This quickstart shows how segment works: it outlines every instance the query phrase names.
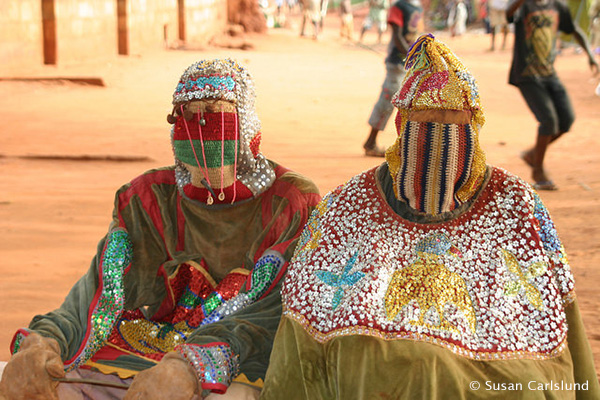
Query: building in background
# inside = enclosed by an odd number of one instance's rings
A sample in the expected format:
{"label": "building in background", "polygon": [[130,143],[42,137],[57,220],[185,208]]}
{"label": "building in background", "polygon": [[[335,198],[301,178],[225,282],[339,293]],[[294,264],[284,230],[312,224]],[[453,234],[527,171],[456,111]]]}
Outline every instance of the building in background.
{"label": "building in background", "polygon": [[[177,47],[184,43],[206,44],[216,35],[224,31],[239,0],[1,0],[0,5],[0,70],[3,74],[18,70],[29,65],[70,65],[85,61],[105,60],[118,55],[137,55],[160,48]],[[260,15],[252,21],[261,28]],[[246,13],[256,12],[257,10],[247,9]],[[251,30],[258,31],[252,26]]]}

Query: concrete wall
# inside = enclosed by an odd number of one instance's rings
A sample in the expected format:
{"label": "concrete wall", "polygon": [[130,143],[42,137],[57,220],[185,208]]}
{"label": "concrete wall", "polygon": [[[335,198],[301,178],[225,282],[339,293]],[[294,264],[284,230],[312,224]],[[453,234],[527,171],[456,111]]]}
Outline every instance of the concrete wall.
{"label": "concrete wall", "polygon": [[185,0],[186,14],[186,19],[185,23],[186,29],[186,39],[188,42],[201,43],[207,43],[214,35],[225,27],[227,20],[227,0]]}
{"label": "concrete wall", "polygon": [[57,51],[57,64],[75,64],[92,61],[98,61],[110,56],[114,56],[117,52],[116,5],[115,0],[55,0]]}
{"label": "concrete wall", "polygon": [[43,59],[42,45],[41,4],[39,0],[22,0],[18,1],[14,0],[0,0],[0,68],[11,70],[16,68],[24,62],[36,64],[43,64]]}
{"label": "concrete wall", "polygon": [[[56,40],[55,65],[73,65],[97,61],[106,61],[119,55],[119,46],[117,0],[54,0],[54,8]],[[42,20],[42,0],[0,0],[0,76],[12,76],[25,74],[29,67],[39,67],[44,65],[44,36]],[[145,52],[179,44],[179,8],[180,0],[126,0],[127,55],[140,55]],[[206,44],[214,36],[222,31],[227,23],[227,0],[184,0],[185,8],[184,18],[186,42],[192,44]]]}
{"label": "concrete wall", "polygon": [[178,40],[178,15],[177,0],[128,0],[128,14],[129,36],[130,54],[142,54],[145,50],[163,48],[167,45],[173,46]]}

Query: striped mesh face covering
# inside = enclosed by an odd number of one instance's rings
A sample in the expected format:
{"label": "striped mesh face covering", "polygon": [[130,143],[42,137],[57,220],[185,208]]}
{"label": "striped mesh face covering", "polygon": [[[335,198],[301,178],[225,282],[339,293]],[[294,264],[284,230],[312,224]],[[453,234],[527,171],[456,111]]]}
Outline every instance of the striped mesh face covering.
{"label": "striped mesh face covering", "polygon": [[429,214],[435,215],[453,210],[462,203],[457,194],[460,188],[466,184],[472,169],[475,143],[475,135],[470,124],[450,124],[435,122],[420,122],[408,121],[401,136],[399,152],[401,161],[397,182],[397,190],[398,196],[410,205],[415,210]]}
{"label": "striped mesh face covering", "polygon": [[[239,140],[237,128],[237,114],[233,112],[216,113],[196,113],[192,120],[188,121],[184,118],[179,118],[175,125],[174,140],[175,156],[183,163],[205,169],[210,169],[233,166],[235,162],[236,150]],[[199,123],[202,118],[205,122],[204,127]],[[219,182],[213,182],[217,187]]]}
{"label": "striped mesh face covering", "polygon": [[192,175],[192,185],[199,188],[221,189],[217,199],[224,201],[226,195],[223,189],[232,187],[233,193],[229,193],[229,197],[236,198],[236,176],[238,160],[239,142],[238,116],[232,103],[220,106],[222,111],[218,112],[212,111],[220,105],[212,105],[205,112],[203,107],[192,111],[181,109],[174,127],[173,136],[173,145],[176,158],[186,165]]}

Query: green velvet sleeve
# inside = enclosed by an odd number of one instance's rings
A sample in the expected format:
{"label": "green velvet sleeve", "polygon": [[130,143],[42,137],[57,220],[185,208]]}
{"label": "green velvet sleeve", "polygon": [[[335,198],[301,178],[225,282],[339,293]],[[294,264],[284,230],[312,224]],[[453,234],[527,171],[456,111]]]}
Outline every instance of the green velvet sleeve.
{"label": "green velvet sleeve", "polygon": [[94,295],[98,287],[99,280],[98,269],[100,262],[100,256],[106,240],[106,236],[98,243],[97,254],[93,259],[87,273],[77,281],[66,297],[59,309],[53,311],[43,315],[36,315],[29,324],[29,329],[41,335],[55,339],[59,343],[61,350],[61,356],[64,361],[73,357],[82,344],[88,324],[88,311]]}
{"label": "green velvet sleeve", "polygon": [[252,382],[264,379],[270,356],[274,337],[281,315],[281,308],[280,285],[277,285],[267,296],[236,313],[217,322],[201,326],[189,337],[187,343],[196,344],[208,344],[216,342],[224,342],[229,344],[233,353],[239,356],[240,371]]}
{"label": "green velvet sleeve", "polygon": [[[159,304],[165,292],[163,281],[157,277],[156,272],[166,257],[163,241],[136,195],[122,205],[123,194],[131,185],[125,185],[116,193],[112,219],[107,234],[98,244],[96,252],[86,273],[74,285],[59,308],[46,314],[34,316],[28,328],[37,333],[57,340],[60,346],[63,361],[68,361],[81,352],[85,345],[90,350],[99,346],[101,340],[105,340],[108,333],[102,334],[90,322],[90,317],[102,294],[103,287],[100,282],[105,282],[107,277],[102,278],[102,262],[107,240],[115,230],[122,230],[132,242],[133,261],[116,276],[112,276],[113,282],[124,289],[124,302],[119,309],[112,309],[113,314],[119,313],[124,309],[134,309],[144,305]],[[112,315],[113,320],[119,315]]]}
{"label": "green velvet sleeve", "polygon": [[588,382],[587,390],[578,390],[576,394],[578,399],[600,399],[600,387],[597,374],[595,369],[592,350],[586,335],[577,300],[575,300],[565,307],[568,325],[568,344],[573,362],[574,376],[574,382],[583,384]]}
{"label": "green velvet sleeve", "polygon": [[237,312],[216,322],[199,327],[190,337],[187,342],[193,344],[209,344],[215,342],[224,342],[229,344],[234,354],[239,356],[239,372],[253,382],[259,379],[264,380],[275,335],[281,316],[281,285],[287,266],[295,248],[300,234],[319,199],[316,187],[310,182],[289,171],[280,179],[291,184],[293,194],[280,194],[272,203],[267,232],[258,239],[251,249],[255,262],[264,254],[264,249],[277,251],[283,257],[284,265],[273,283],[262,298]]}

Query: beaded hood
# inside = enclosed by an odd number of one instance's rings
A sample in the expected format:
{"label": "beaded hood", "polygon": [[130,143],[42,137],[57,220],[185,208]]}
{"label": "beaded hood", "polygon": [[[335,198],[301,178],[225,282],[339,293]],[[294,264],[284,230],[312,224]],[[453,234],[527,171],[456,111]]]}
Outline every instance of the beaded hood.
{"label": "beaded hood", "polygon": [[[183,72],[173,95],[174,110],[178,111],[183,105],[195,100],[209,99],[226,100],[234,103],[237,114],[236,118],[235,159],[235,185],[240,186],[243,190],[238,190],[238,197],[229,198],[223,202],[231,202],[258,195],[270,187],[275,178],[274,170],[265,157],[261,154],[259,149],[261,137],[260,122],[255,110],[255,90],[252,78],[245,68],[232,59],[204,60],[194,63]],[[200,195],[200,190],[190,191],[191,174],[179,157],[175,156],[177,182],[181,192],[188,197],[206,202],[205,194]],[[178,124],[174,123],[171,136],[173,145]],[[180,115],[176,118],[180,121],[184,117]],[[206,152],[211,150],[208,146]]]}
{"label": "beaded hood", "polygon": [[394,145],[387,150],[386,157],[394,184],[394,191],[397,198],[406,202],[414,209],[423,213],[435,215],[450,211],[472,198],[482,184],[486,171],[485,155],[479,146],[478,135],[484,120],[477,85],[472,75],[448,47],[429,34],[420,37],[412,46],[406,60],[407,73],[400,89],[391,100],[398,109],[396,120],[398,137]]}

